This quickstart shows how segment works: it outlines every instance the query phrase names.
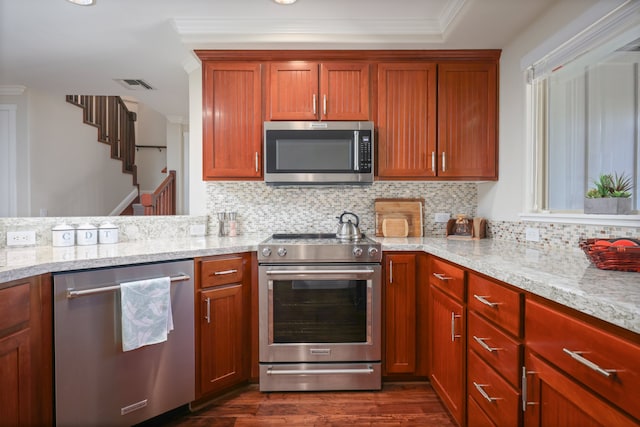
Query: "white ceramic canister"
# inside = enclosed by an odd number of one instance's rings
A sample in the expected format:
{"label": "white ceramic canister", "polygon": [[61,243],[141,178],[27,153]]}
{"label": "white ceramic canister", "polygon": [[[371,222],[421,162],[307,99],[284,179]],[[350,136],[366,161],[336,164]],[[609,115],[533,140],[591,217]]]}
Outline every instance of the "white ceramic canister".
{"label": "white ceramic canister", "polygon": [[89,223],[85,223],[78,226],[76,230],[76,239],[78,245],[93,245],[97,244],[98,232],[97,227]]}
{"label": "white ceramic canister", "polygon": [[73,246],[75,243],[75,232],[73,227],[65,223],[54,226],[52,229],[52,246],[56,247],[60,247]]}
{"label": "white ceramic canister", "polygon": [[98,231],[99,237],[99,244],[113,244],[118,243],[118,227],[112,223],[106,222],[101,224]]}

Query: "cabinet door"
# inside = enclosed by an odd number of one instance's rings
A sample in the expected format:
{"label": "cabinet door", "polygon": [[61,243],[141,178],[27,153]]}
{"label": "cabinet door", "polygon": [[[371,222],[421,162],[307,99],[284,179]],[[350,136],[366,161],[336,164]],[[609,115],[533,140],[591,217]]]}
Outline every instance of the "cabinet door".
{"label": "cabinet door", "polygon": [[242,381],[245,375],[243,367],[243,341],[242,284],[216,287],[201,292],[200,301],[200,395],[219,390]]}
{"label": "cabinet door", "polygon": [[384,304],[385,346],[385,374],[407,374],[414,373],[416,369],[417,336],[416,329],[416,254],[394,254],[385,256]]}
{"label": "cabinet door", "polygon": [[37,402],[32,401],[32,392],[31,388],[32,382],[37,379],[32,377],[31,362],[30,329],[25,329],[0,340],[0,425],[7,426],[27,426],[32,425],[31,414],[32,410],[37,413]]}
{"label": "cabinet door", "polygon": [[318,73],[318,62],[291,61],[285,62],[271,63],[269,67],[269,92],[267,98],[268,120],[316,120],[318,115],[319,84]]}
{"label": "cabinet door", "polygon": [[465,320],[464,307],[459,303],[441,291],[436,286],[430,285],[429,309],[431,324],[431,381],[434,388],[451,413],[455,420],[461,425],[464,418],[465,382],[466,377],[464,352]]}
{"label": "cabinet door", "polygon": [[439,64],[438,69],[438,176],[475,179],[497,179],[497,65],[493,63],[461,63]]}
{"label": "cabinet door", "polygon": [[204,62],[203,67],[203,180],[226,179],[257,179],[261,177],[261,143],[262,139],[261,90],[261,65],[257,63],[238,62],[230,63]]}
{"label": "cabinet door", "polygon": [[377,119],[378,131],[378,178],[422,178],[435,176],[436,166],[436,65],[431,63],[383,63],[378,65],[378,115]]}
{"label": "cabinet door", "polygon": [[0,290],[0,426],[10,426],[53,425],[53,385],[52,300],[51,295],[52,287],[50,275],[42,275],[1,284],[6,288]]}
{"label": "cabinet door", "polygon": [[632,420],[600,398],[591,393],[534,354],[528,353],[525,360],[525,372],[523,380],[524,418],[524,427],[605,427],[609,426],[624,427],[638,426],[638,422]]}
{"label": "cabinet door", "polygon": [[369,120],[369,63],[337,63],[322,63],[320,69],[320,95],[319,104],[320,118],[324,120]]}

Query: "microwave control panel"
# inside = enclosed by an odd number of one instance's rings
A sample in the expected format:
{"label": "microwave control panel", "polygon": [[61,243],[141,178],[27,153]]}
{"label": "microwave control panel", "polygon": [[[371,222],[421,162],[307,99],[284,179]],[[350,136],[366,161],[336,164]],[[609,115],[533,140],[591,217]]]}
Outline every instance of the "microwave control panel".
{"label": "microwave control panel", "polygon": [[359,151],[358,172],[371,172],[372,164],[372,158],[371,139],[369,135],[364,135],[360,137],[359,146]]}

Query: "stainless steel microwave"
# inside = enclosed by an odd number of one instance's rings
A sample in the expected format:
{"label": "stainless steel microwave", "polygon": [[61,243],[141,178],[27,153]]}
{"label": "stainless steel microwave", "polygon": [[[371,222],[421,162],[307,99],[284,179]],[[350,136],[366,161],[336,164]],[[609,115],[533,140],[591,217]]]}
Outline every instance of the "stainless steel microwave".
{"label": "stainless steel microwave", "polygon": [[264,122],[264,179],[268,185],[294,185],[369,184],[373,183],[374,145],[374,127],[372,122],[305,122],[301,121],[289,122]]}

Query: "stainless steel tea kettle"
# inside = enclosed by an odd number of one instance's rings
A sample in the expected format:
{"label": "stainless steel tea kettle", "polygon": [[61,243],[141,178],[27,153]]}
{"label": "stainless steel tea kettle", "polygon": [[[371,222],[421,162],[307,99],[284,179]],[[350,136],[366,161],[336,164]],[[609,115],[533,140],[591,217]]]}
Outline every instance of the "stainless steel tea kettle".
{"label": "stainless steel tea kettle", "polygon": [[[362,235],[359,229],[359,218],[355,213],[345,211],[338,217],[339,223],[336,235],[337,239],[355,241],[360,239]],[[346,215],[352,215],[355,219],[355,224],[348,218],[346,223],[343,219]]]}

